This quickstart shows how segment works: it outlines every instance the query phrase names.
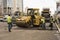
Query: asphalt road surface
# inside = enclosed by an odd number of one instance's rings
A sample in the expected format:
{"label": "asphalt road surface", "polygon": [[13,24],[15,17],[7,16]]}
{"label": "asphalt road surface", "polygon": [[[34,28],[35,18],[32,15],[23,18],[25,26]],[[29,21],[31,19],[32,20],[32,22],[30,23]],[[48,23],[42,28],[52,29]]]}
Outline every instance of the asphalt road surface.
{"label": "asphalt road surface", "polygon": [[16,26],[15,25],[12,29],[12,32],[8,32],[7,27],[7,23],[3,22],[0,22],[0,40],[60,40],[60,34],[57,33],[57,30],[36,30],[37,29],[33,28],[35,30],[29,29],[23,28],[19,28]]}

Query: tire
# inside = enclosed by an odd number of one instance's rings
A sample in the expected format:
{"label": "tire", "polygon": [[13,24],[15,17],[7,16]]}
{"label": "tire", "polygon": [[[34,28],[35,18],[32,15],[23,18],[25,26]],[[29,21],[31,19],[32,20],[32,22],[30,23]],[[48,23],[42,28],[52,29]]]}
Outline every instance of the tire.
{"label": "tire", "polygon": [[34,26],[30,23],[32,22],[30,20],[27,24],[26,22],[26,27],[28,28],[32,28]]}
{"label": "tire", "polygon": [[18,28],[19,26],[20,28],[20,25],[16,24]]}

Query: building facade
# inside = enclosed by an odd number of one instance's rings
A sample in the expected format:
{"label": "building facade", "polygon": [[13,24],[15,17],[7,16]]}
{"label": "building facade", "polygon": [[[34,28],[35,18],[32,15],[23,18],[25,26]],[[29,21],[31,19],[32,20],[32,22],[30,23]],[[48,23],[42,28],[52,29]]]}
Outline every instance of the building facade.
{"label": "building facade", "polygon": [[0,15],[3,15],[3,10],[2,12],[3,8],[3,4],[2,0],[0,0]]}
{"label": "building facade", "polygon": [[13,10],[14,12],[17,11],[23,12],[23,0],[13,0]]}
{"label": "building facade", "polygon": [[1,9],[0,14],[10,14],[14,13],[14,12],[19,10],[20,11],[22,12],[23,10],[23,5],[22,0],[0,0],[0,11]]}

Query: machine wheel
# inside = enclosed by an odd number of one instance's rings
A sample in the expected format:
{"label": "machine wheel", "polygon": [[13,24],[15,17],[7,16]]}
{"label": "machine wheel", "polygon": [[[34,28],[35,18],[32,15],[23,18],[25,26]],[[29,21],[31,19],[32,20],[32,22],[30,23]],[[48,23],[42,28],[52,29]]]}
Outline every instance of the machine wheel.
{"label": "machine wheel", "polygon": [[29,28],[33,27],[33,25],[31,25],[31,21],[30,20],[27,24],[26,22],[26,27]]}
{"label": "machine wheel", "polygon": [[25,27],[25,25],[16,24],[18,28],[19,27]]}
{"label": "machine wheel", "polygon": [[17,27],[20,27],[20,25],[17,25]]}

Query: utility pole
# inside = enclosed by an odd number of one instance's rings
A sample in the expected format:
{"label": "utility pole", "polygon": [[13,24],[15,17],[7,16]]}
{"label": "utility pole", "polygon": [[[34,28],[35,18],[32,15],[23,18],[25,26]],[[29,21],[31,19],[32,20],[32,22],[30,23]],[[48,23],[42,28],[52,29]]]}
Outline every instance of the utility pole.
{"label": "utility pole", "polygon": [[24,14],[23,9],[23,0],[22,1],[22,14],[20,15],[23,15]]}
{"label": "utility pole", "polygon": [[4,12],[3,7],[3,0],[2,0],[1,4],[2,2],[1,7],[2,5],[1,9],[2,7],[2,13],[4,16],[3,10]]}
{"label": "utility pole", "polygon": [[15,13],[16,9],[16,0],[13,0],[13,10]]}

